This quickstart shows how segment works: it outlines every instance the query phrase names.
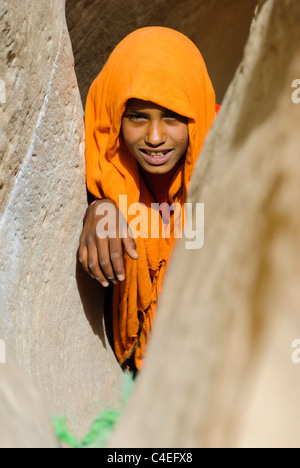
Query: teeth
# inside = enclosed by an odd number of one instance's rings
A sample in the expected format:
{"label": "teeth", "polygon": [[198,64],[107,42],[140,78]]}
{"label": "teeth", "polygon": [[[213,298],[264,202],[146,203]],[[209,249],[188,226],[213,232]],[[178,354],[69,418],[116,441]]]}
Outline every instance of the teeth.
{"label": "teeth", "polygon": [[166,152],[148,152],[147,150],[147,154],[151,156],[152,157],[161,157],[165,155],[166,154],[168,153]]}

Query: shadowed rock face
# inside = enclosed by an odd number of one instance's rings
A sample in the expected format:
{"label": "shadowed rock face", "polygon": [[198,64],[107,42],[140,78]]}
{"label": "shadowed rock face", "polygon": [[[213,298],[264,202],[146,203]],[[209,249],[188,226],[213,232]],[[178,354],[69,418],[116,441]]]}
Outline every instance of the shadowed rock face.
{"label": "shadowed rock face", "polygon": [[292,82],[300,77],[300,5],[298,0],[267,0],[253,28],[243,61],[227,94],[221,111],[207,140],[194,174],[189,193],[189,202],[205,202],[205,246],[199,251],[185,250],[185,239],[180,240],[172,259],[158,308],[158,317],[149,350],[148,358],[131,403],[111,443],[111,447],[292,447],[299,447],[300,389],[300,369],[292,360],[292,343],[300,336],[300,216],[300,156],[300,104],[292,103]]}
{"label": "shadowed rock face", "polygon": [[148,26],[162,26],[174,28],[189,36],[197,45],[203,54],[210,74],[215,87],[218,101],[221,101],[228,86],[241,59],[257,0],[160,0],[150,4],[148,0],[133,0],[126,2],[119,0],[66,0],[66,9],[68,25],[75,57],[76,71],[82,98],[84,103],[91,83],[98,74],[115,46],[128,34],[138,28]]}
{"label": "shadowed rock face", "polygon": [[72,52],[66,25],[63,1],[36,0],[3,0],[0,5],[0,28],[1,32],[0,51],[0,77],[6,84],[6,104],[0,104],[1,148],[0,173],[2,182],[0,210],[0,338],[6,342],[23,372],[30,375],[33,381],[41,391],[50,414],[67,415],[71,429],[79,436],[85,433],[100,406],[115,406],[119,397],[119,380],[122,375],[107,343],[102,324],[103,297],[102,290],[88,280],[77,266],[76,254],[86,203],[84,149],[84,136],[82,110],[74,69]]}

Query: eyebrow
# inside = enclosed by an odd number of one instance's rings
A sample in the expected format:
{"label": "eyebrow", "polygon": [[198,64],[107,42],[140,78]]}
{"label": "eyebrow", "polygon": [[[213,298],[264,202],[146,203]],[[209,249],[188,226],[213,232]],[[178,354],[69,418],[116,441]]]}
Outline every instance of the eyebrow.
{"label": "eyebrow", "polygon": [[146,114],[148,113],[139,110],[131,109],[129,109],[125,111],[125,114],[134,114],[144,116],[148,115]]}
{"label": "eyebrow", "polygon": [[[138,115],[143,117],[147,117],[148,115],[148,113],[144,111],[140,110],[132,109],[129,108],[129,109],[125,111],[125,115],[131,114]],[[166,109],[162,111],[161,110],[162,115],[172,115],[172,116],[180,118],[181,116],[175,112],[167,109]]]}

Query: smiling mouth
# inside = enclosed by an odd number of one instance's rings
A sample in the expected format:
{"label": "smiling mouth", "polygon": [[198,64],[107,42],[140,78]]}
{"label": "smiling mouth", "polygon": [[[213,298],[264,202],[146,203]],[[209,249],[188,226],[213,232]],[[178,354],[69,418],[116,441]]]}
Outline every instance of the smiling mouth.
{"label": "smiling mouth", "polygon": [[162,151],[153,151],[142,149],[140,151],[148,156],[156,158],[160,158],[163,157],[173,151],[173,150],[170,149]]}

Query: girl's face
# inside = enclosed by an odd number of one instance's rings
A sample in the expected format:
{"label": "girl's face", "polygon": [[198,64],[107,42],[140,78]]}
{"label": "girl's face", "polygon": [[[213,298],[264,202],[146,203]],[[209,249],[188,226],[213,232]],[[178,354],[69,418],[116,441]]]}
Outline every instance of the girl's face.
{"label": "girl's face", "polygon": [[136,99],[131,99],[128,103],[123,117],[122,126],[122,134],[128,148],[143,169],[148,172],[154,174],[164,174],[172,170],[176,165],[179,160],[185,156],[189,144],[188,119],[177,114],[167,109],[150,102]]}

